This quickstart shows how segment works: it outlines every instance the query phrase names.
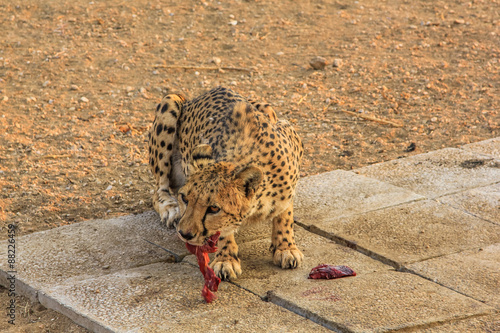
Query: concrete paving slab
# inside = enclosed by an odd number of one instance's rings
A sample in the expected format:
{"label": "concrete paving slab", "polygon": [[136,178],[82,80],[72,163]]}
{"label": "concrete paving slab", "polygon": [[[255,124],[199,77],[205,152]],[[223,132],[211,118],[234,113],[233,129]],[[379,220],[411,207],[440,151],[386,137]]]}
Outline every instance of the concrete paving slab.
{"label": "concrete paving slab", "polygon": [[272,221],[259,223],[251,224],[243,224],[235,235],[235,239],[238,245],[247,242],[249,242],[261,239],[271,239],[272,225]]}
{"label": "concrete paving slab", "polygon": [[436,323],[451,321],[456,319],[494,313],[495,309],[479,302],[412,274],[398,272],[385,271],[335,280],[310,280],[300,283],[292,283],[285,288],[280,288],[269,293],[269,298],[271,302],[281,305],[318,322],[329,328],[352,332],[378,332],[423,327]]}
{"label": "concrete paving slab", "polygon": [[491,139],[482,141],[462,146],[461,148],[467,150],[482,154],[489,155],[490,155],[496,158],[500,158],[500,137],[499,137]]}
{"label": "concrete paving slab", "polygon": [[93,325],[93,330],[100,332],[254,332],[327,332],[325,328],[292,313],[273,304],[265,302],[258,297],[229,283],[221,283],[217,294],[219,299],[207,305],[200,294],[204,281],[198,269],[187,263],[156,263],[107,275],[49,288],[40,298],[42,304],[54,308],[64,314],[78,313],[80,317],[73,319],[83,326]]}
{"label": "concrete paving slab", "polygon": [[[173,230],[168,230],[160,225],[157,214],[153,212],[148,212],[143,214],[127,216],[108,220],[97,220],[84,222],[35,233],[16,238],[16,255],[17,281],[20,286],[26,286],[24,292],[30,298],[36,298],[35,291],[57,284],[69,279],[84,279],[114,272],[123,269],[140,266],[161,261],[173,261],[173,257],[165,251],[145,241],[146,239],[170,249],[179,255],[188,254],[183,243],[179,241]],[[0,243],[0,284],[5,285],[8,270],[6,253],[7,249],[6,241]]]}
{"label": "concrete paving slab", "polygon": [[495,314],[491,315],[482,316],[449,322],[440,325],[436,325],[432,327],[424,329],[419,330],[419,332],[426,333],[438,333],[461,332],[466,333],[479,332],[489,333],[496,332],[500,332],[500,314]]}
{"label": "concrete paving slab", "polygon": [[484,247],[458,253],[425,261],[412,264],[407,267],[408,269],[445,286],[495,307],[500,310],[500,243]]}
{"label": "concrete paving slab", "polygon": [[425,198],[406,189],[382,182],[372,178],[368,178],[351,172],[340,170],[335,171],[329,172],[301,179],[298,185],[294,202],[294,211],[295,219],[306,225],[310,225],[313,221],[324,220],[328,220],[334,217],[348,216],[413,201]]}
{"label": "concrete paving slab", "polygon": [[[304,255],[304,261],[301,267],[292,270],[288,269],[284,270],[273,264],[271,254],[269,250],[270,238],[240,244],[239,249],[243,274],[233,283],[262,297],[266,296],[268,291],[285,286],[292,281],[297,284],[307,281],[308,274],[313,267],[323,264],[346,265],[350,267],[359,275],[394,269],[392,267],[370,258],[352,249],[337,244],[332,241],[309,232],[299,226],[295,226],[296,240],[297,245]],[[184,259],[196,266],[196,260],[193,255]]]}
{"label": "concrete paving slab", "polygon": [[500,242],[500,227],[454,208],[431,200],[425,200],[348,217],[315,223],[311,229],[320,234],[330,235],[344,239],[368,253],[373,253],[400,265],[454,253]]}
{"label": "concrete paving slab", "polygon": [[386,182],[396,186],[405,188],[429,198],[434,198],[477,187],[498,183],[500,179],[500,160],[473,152],[460,149],[447,148],[436,151],[364,167],[356,170],[360,174]]}
{"label": "concrete paving slab", "polygon": [[[108,220],[89,221],[16,238],[18,290],[96,332],[233,331],[309,332],[326,329],[280,307],[285,307],[332,329],[352,332],[398,330],[426,330],[430,332],[489,330],[498,326],[500,305],[498,294],[500,277],[500,225],[498,215],[500,184],[499,138],[455,149],[447,149],[363,168],[353,172],[338,171],[301,179],[295,203],[295,216],[307,229],[296,226],[296,242],[306,257],[303,266],[295,270],[283,270],[273,265],[268,249],[270,242],[270,223],[243,228],[237,237],[244,274],[233,283],[222,283],[218,294],[220,299],[212,304],[205,304],[201,296],[203,281],[195,261],[173,231],[163,228],[154,212]],[[307,280],[310,269],[322,263],[351,266],[358,276],[330,281]],[[6,241],[0,243],[0,284],[7,285]],[[414,274],[397,272],[393,268],[403,266]],[[275,304],[263,302],[258,296],[266,297]],[[147,240],[166,248],[169,252],[150,244]],[[360,251],[391,265],[369,258]]]}
{"label": "concrete paving slab", "polygon": [[462,210],[496,224],[500,225],[500,183],[489,186],[476,188],[474,189],[452,195],[440,197],[439,202],[445,203],[451,206]]}

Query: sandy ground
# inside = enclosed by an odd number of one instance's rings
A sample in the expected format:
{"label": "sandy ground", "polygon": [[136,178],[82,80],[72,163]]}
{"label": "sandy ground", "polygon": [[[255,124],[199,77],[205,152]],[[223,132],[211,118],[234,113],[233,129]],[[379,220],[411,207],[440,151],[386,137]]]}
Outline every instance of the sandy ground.
{"label": "sandy ground", "polygon": [[[0,0],[0,228],[0,239],[7,239],[7,223],[17,223],[20,235],[90,219],[150,211],[152,183],[145,146],[154,107],[166,92],[181,92],[191,98],[218,85],[227,86],[245,96],[272,104],[280,117],[293,122],[307,147],[301,176],[337,169],[350,169],[401,157],[496,137],[500,134],[499,98],[500,94],[500,7],[497,1],[269,1],[109,1],[49,1],[33,0],[17,5],[10,1]],[[61,316],[20,298],[18,303],[27,311],[18,314],[19,330],[49,332],[81,330]],[[8,302],[6,291],[1,290],[0,303]],[[2,322],[0,330],[10,327]]]}

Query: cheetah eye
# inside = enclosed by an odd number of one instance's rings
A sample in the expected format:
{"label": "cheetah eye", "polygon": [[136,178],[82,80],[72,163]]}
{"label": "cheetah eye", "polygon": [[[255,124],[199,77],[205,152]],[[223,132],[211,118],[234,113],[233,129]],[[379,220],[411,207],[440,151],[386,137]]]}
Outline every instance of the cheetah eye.
{"label": "cheetah eye", "polygon": [[210,214],[218,214],[216,213],[220,212],[220,208],[216,206],[209,206],[207,209],[207,213]]}
{"label": "cheetah eye", "polygon": [[188,202],[188,201],[186,197],[182,192],[180,195],[181,197],[181,199],[187,206]]}

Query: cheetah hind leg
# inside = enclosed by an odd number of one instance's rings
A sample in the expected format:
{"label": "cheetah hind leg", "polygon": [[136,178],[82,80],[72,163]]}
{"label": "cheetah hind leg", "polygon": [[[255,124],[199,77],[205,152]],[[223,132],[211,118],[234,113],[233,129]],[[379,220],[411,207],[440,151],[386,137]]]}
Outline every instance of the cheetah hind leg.
{"label": "cheetah hind leg", "polygon": [[[168,227],[175,227],[178,223],[181,216],[178,205],[177,197],[178,191],[185,183],[185,176],[182,169],[180,153],[179,153],[177,148],[177,139],[174,145],[170,161],[171,162],[169,175],[168,178],[168,185],[165,182],[165,178],[159,186],[163,186],[155,191],[153,198],[154,208],[160,216],[161,222],[164,225]],[[168,188],[164,187],[168,186]]]}
{"label": "cheetah hind leg", "polygon": [[274,264],[284,269],[291,268],[291,269],[299,267],[302,263],[304,257],[301,251],[297,248],[294,237],[293,224],[293,205],[290,204],[289,208],[273,219],[272,244],[270,249],[273,254],[273,260]]}
{"label": "cheetah hind leg", "polygon": [[184,183],[184,175],[179,171],[180,167],[176,141],[176,127],[185,99],[182,95],[171,94],[164,97],[162,101],[156,108],[155,119],[150,133],[149,148],[150,162],[151,170],[155,178],[155,191],[153,195],[153,206],[160,216],[162,223],[169,227],[173,227],[180,218],[180,214],[176,197],[178,188]]}

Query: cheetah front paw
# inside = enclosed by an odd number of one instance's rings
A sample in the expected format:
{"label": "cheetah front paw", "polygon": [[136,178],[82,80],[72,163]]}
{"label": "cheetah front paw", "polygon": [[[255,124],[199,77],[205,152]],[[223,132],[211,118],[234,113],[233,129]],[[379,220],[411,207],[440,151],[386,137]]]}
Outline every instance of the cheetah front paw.
{"label": "cheetah front paw", "polygon": [[283,250],[276,249],[273,256],[273,261],[275,265],[279,266],[284,269],[291,268],[291,269],[296,268],[300,266],[303,260],[303,255],[299,249],[295,248],[291,248]]}
{"label": "cheetah front paw", "polygon": [[232,257],[230,257],[223,260],[219,260],[215,259],[210,265],[214,271],[215,275],[219,277],[222,280],[227,281],[236,279],[242,272],[241,268],[240,261]]}

